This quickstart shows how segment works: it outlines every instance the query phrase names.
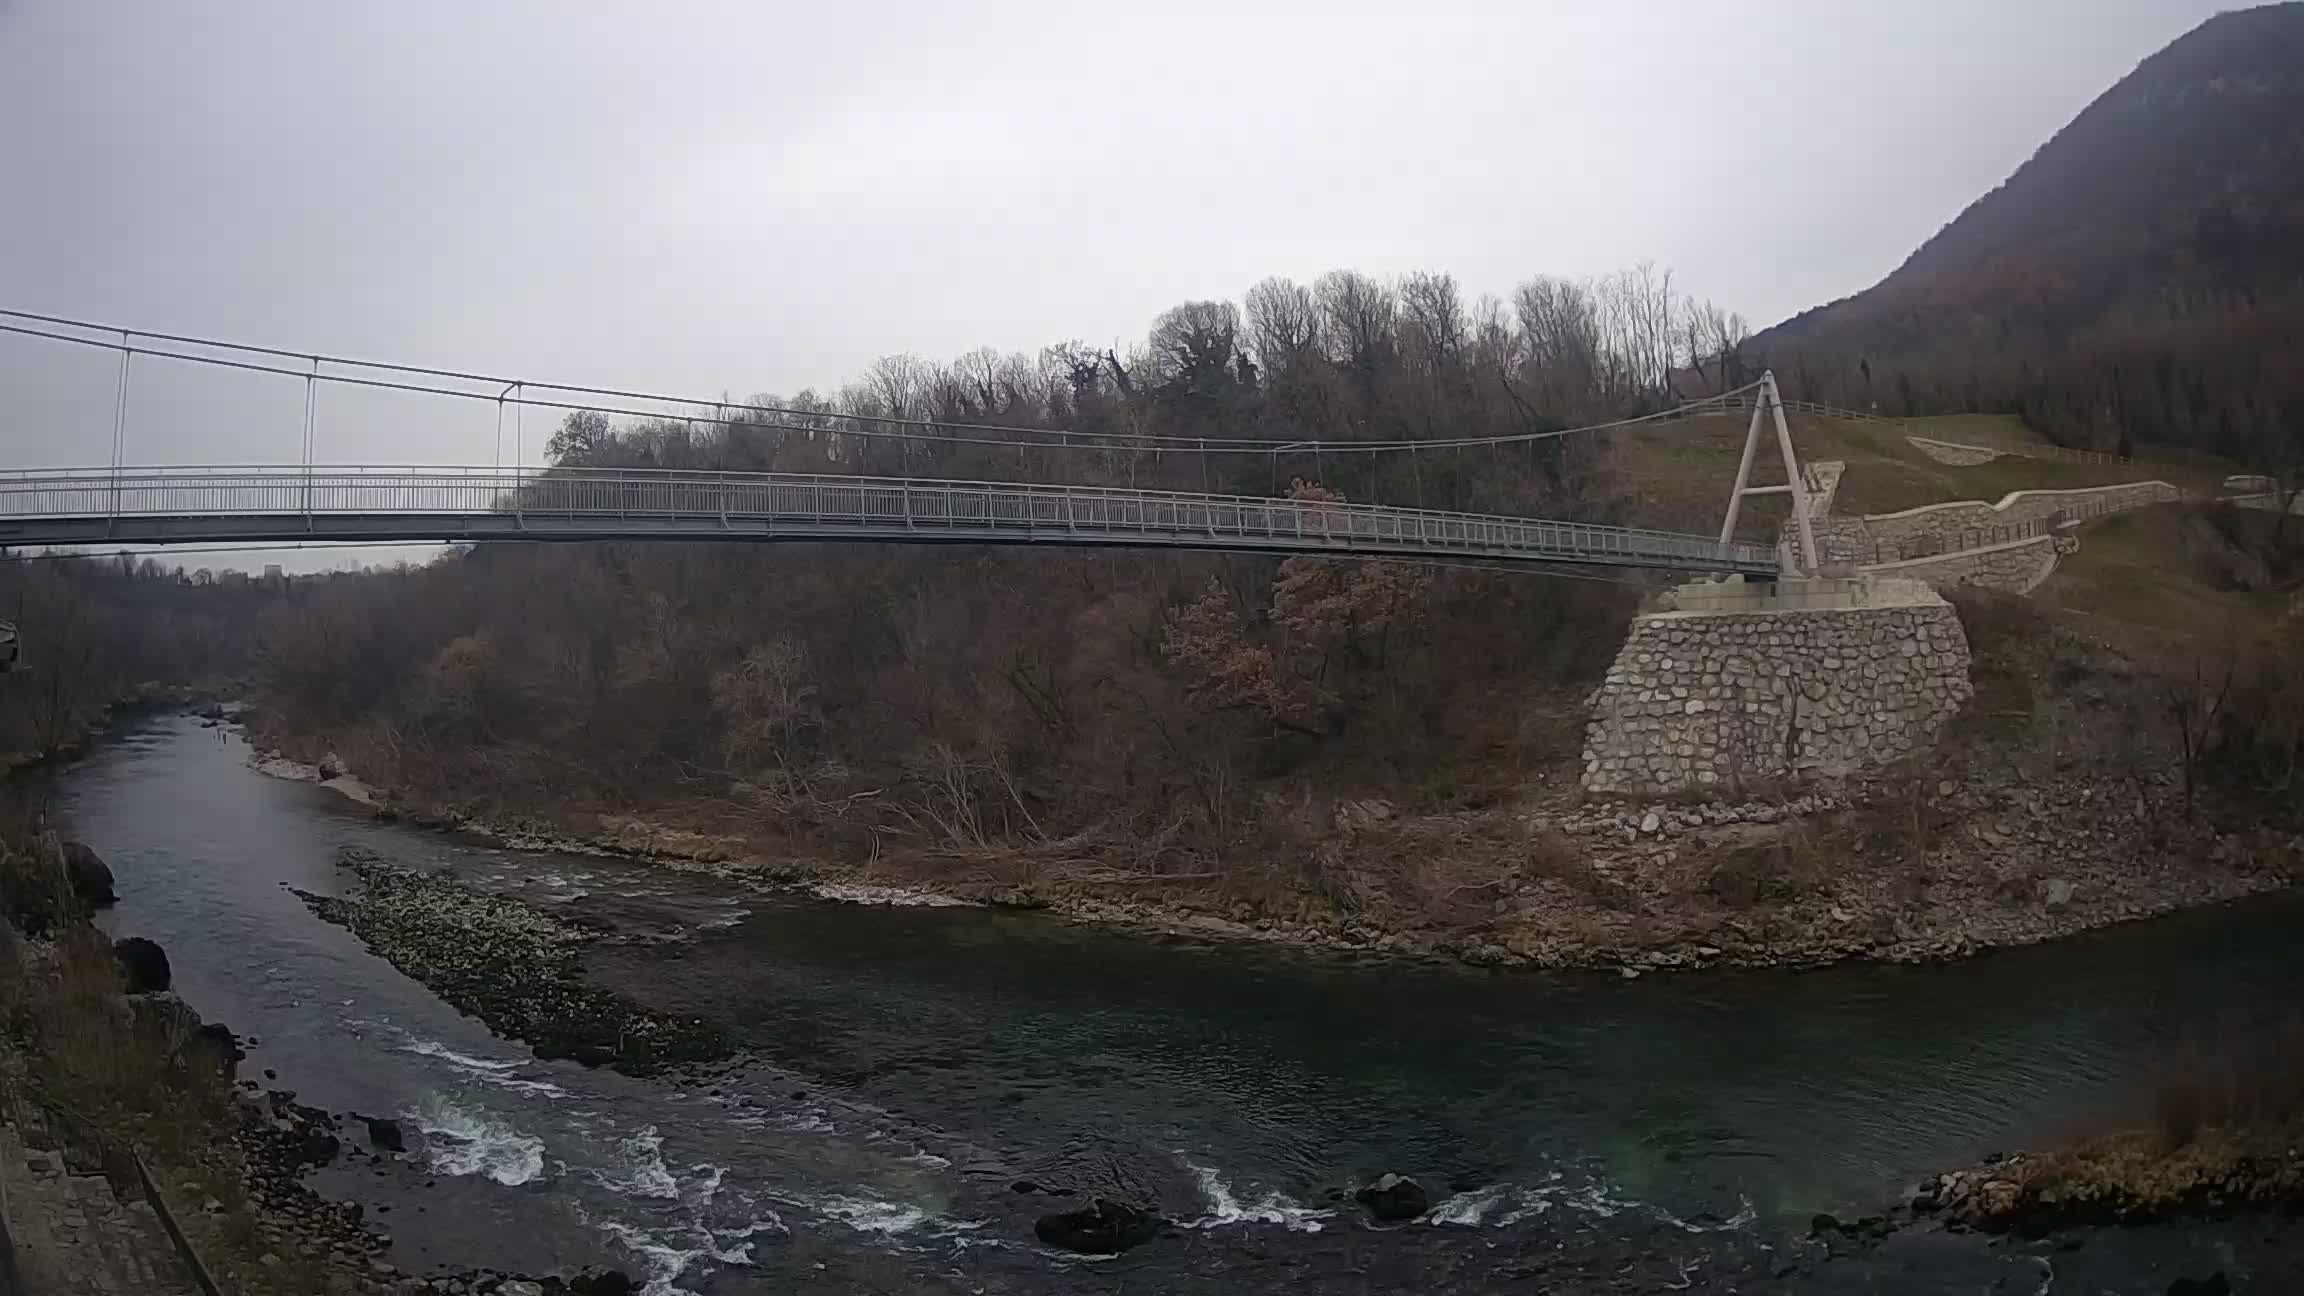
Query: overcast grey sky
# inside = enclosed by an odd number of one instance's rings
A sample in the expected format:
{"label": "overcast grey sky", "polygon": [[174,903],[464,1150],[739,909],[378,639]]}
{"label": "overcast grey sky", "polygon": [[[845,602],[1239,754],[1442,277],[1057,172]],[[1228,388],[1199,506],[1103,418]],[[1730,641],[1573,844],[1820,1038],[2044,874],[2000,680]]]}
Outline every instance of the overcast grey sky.
{"label": "overcast grey sky", "polygon": [[[0,0],[0,305],[305,348],[613,385],[734,394],[834,386],[881,354],[1140,338],[1154,313],[1185,298],[1237,297],[1260,276],[1445,269],[1477,294],[1541,272],[1582,276],[1648,257],[1677,270],[1681,284],[1763,323],[1868,286],[2141,59],[2223,6],[2206,0],[1531,0],[1087,5],[1040,0],[969,4],[600,3],[422,0],[362,4]],[[109,455],[110,368],[0,337],[0,463],[103,463]],[[146,463],[295,458],[300,393],[278,387],[215,401],[156,376],[138,381],[128,458]],[[342,461],[489,461],[489,417],[395,425],[371,408],[324,420],[322,456]]]}

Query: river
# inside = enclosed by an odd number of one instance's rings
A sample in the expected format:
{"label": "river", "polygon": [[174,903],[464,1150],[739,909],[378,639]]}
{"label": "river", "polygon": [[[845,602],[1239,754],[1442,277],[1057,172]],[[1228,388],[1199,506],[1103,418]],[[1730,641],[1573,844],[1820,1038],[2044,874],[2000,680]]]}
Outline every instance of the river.
{"label": "river", "polygon": [[[254,1041],[243,1069],[328,1110],[402,1116],[416,1135],[404,1160],[321,1170],[316,1187],[365,1202],[404,1267],[615,1264],[660,1292],[1191,1290],[1498,1290],[1604,1272],[1640,1291],[1772,1270],[1813,1212],[1873,1212],[1922,1174],[2136,1115],[2138,1082],[2175,1045],[2236,1014],[2295,1002],[2304,985],[2303,901],[2279,895],[1950,965],[1621,977],[1476,970],[1155,940],[1004,910],[861,907],[792,894],[739,894],[716,880],[636,862],[504,851],[374,819],[329,790],[257,775],[236,732],[173,716],[130,728],[57,779],[57,813],[112,864],[122,898],[107,926],[161,942],[186,1000]],[[345,845],[502,891],[643,937],[595,946],[588,975],[655,1008],[711,1018],[742,1050],[725,1071],[680,1085],[536,1059],[411,981],[287,891],[342,892]],[[1095,1262],[1039,1248],[1029,1223],[1057,1200],[1018,1185],[1134,1187],[1183,1227],[1123,1257]],[[1425,1221],[1378,1229],[1339,1195],[1383,1170],[1417,1176],[1439,1203]]]}

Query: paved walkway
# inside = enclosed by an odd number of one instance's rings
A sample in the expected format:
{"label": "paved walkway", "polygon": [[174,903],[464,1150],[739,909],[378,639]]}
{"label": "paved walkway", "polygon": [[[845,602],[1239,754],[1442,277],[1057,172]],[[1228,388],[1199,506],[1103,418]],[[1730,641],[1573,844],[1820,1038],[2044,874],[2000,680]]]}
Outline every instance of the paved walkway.
{"label": "paved walkway", "polygon": [[106,1179],[92,1167],[68,1164],[62,1152],[27,1146],[22,1130],[0,1125],[0,1193],[4,1193],[6,1221],[27,1296],[196,1296],[151,1206],[141,1200],[120,1202]]}

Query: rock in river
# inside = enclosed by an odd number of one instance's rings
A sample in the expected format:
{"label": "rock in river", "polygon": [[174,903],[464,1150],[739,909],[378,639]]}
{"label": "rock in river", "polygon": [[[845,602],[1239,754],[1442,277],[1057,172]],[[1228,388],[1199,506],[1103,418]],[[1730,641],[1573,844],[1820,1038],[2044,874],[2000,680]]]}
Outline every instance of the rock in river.
{"label": "rock in river", "polygon": [[172,974],[166,954],[157,943],[143,937],[130,937],[114,942],[113,953],[120,967],[127,991],[132,994],[169,991],[172,981]]}
{"label": "rock in river", "polygon": [[638,1289],[632,1279],[621,1271],[613,1269],[585,1269],[567,1282],[566,1289],[572,1296],[629,1296]]}
{"label": "rock in river", "polygon": [[1157,1216],[1141,1208],[1099,1197],[1077,1210],[1043,1216],[1035,1223],[1035,1235],[1048,1246],[1090,1254],[1114,1254],[1151,1239],[1158,1231],[1161,1221]]}
{"label": "rock in river", "polygon": [[62,844],[62,857],[70,884],[83,901],[92,907],[103,907],[116,902],[113,875],[102,859],[86,843],[67,841]]}
{"label": "rock in river", "polygon": [[388,1118],[364,1117],[364,1121],[371,1145],[375,1148],[398,1153],[405,1150],[404,1134],[398,1122]]}
{"label": "rock in river", "polygon": [[1377,1221],[1396,1222],[1416,1219],[1429,1209],[1428,1194],[1416,1180],[1387,1172],[1373,1183],[1355,1191],[1354,1198],[1367,1208]]}

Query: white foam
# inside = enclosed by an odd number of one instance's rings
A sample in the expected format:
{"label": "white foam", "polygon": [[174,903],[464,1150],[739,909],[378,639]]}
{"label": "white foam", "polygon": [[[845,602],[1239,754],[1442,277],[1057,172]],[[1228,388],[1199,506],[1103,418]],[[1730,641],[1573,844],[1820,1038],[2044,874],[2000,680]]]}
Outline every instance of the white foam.
{"label": "white foam", "polygon": [[690,1174],[697,1176],[680,1194],[684,1206],[692,1212],[700,1212],[709,1206],[723,1182],[724,1168],[706,1163],[700,1163],[690,1167]]}
{"label": "white foam", "polygon": [[910,888],[857,884],[815,883],[805,887],[808,892],[823,899],[855,904],[900,907],[977,907],[975,902],[937,893]]}
{"label": "white foam", "polygon": [[752,1244],[749,1239],[762,1232],[789,1233],[788,1229],[774,1212],[768,1212],[766,1219],[752,1220],[738,1230],[705,1230],[705,1245],[707,1253],[716,1261],[726,1264],[753,1265],[755,1261],[752,1255]]}
{"label": "white foam", "polygon": [[435,1097],[410,1117],[426,1138],[424,1151],[429,1165],[436,1172],[453,1176],[483,1175],[501,1185],[516,1186],[536,1180],[544,1171],[544,1142],[539,1138],[524,1134],[506,1122],[484,1112],[476,1112]]}
{"label": "white foam", "polygon": [[932,1169],[947,1169],[953,1163],[948,1159],[920,1149],[911,1154],[897,1159],[900,1164],[920,1166]]}
{"label": "white foam", "polygon": [[814,1202],[814,1210],[859,1232],[894,1236],[912,1232],[930,1221],[931,1216],[922,1208],[908,1204],[837,1195]]}
{"label": "white foam", "polygon": [[1431,1208],[1424,1217],[1427,1222],[1437,1225],[1476,1227],[1483,1223],[1490,1212],[1512,1199],[1516,1191],[1507,1185],[1498,1184],[1452,1195]]}
{"label": "white foam", "polygon": [[752,1238],[764,1233],[790,1233],[780,1217],[772,1209],[736,1228],[712,1228],[695,1219],[654,1229],[638,1227],[619,1220],[594,1218],[579,1205],[576,1215],[608,1235],[640,1261],[641,1296],[696,1296],[690,1289],[676,1285],[694,1263],[706,1258],[720,1265],[752,1266],[757,1263],[752,1251]]}
{"label": "white foam", "polygon": [[1193,1172],[1201,1192],[1208,1204],[1208,1214],[1197,1220],[1184,1223],[1179,1227],[1200,1229],[1239,1224],[1277,1224],[1289,1230],[1309,1233],[1322,1231],[1322,1221],[1335,1214],[1332,1210],[1308,1207],[1275,1190],[1267,1190],[1244,1205],[1216,1170],[1185,1159],[1184,1165]]}
{"label": "white foam", "polygon": [[474,1071],[494,1073],[515,1069],[522,1064],[518,1059],[491,1059],[475,1057],[458,1052],[434,1041],[408,1036],[410,1042],[401,1046],[405,1051],[446,1061],[460,1068]]}
{"label": "white foam", "polygon": [[1419,1221],[1431,1225],[1463,1227],[1507,1227],[1559,1207],[1606,1219],[1629,1210],[1643,1212],[1662,1222],[1692,1233],[1728,1232],[1742,1229],[1757,1221],[1757,1212],[1747,1197],[1734,1217],[1714,1223],[1695,1223],[1679,1218],[1662,1208],[1627,1198],[1605,1181],[1597,1180],[1568,1186],[1562,1173],[1554,1172],[1541,1185],[1496,1184],[1450,1196],[1431,1208]]}
{"label": "white foam", "polygon": [[1558,1202],[1551,1187],[1525,1187],[1506,1184],[1496,1184],[1450,1196],[1431,1208],[1420,1222],[1438,1226],[1475,1227],[1487,1226],[1504,1227],[1550,1211]]}
{"label": "white foam", "polygon": [[591,1176],[604,1187],[616,1192],[634,1196],[663,1199],[677,1198],[680,1194],[678,1182],[665,1165],[661,1156],[662,1139],[652,1124],[617,1142],[617,1150],[621,1165],[611,1170],[594,1169]]}
{"label": "white foam", "polygon": [[696,1259],[708,1253],[709,1247],[680,1248],[618,1221],[600,1221],[598,1226],[639,1259],[643,1270],[641,1296],[693,1296],[689,1289],[677,1286],[676,1281]]}
{"label": "white foam", "polygon": [[511,1073],[528,1064],[526,1059],[491,1059],[464,1054],[436,1042],[402,1033],[407,1042],[400,1046],[402,1050],[445,1062],[452,1069],[488,1084],[515,1092],[553,1098],[569,1097],[565,1089],[548,1081],[524,1078]]}

